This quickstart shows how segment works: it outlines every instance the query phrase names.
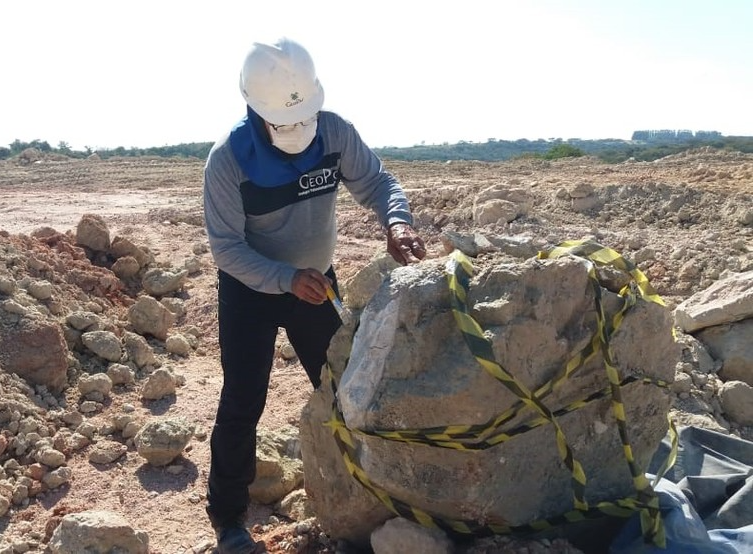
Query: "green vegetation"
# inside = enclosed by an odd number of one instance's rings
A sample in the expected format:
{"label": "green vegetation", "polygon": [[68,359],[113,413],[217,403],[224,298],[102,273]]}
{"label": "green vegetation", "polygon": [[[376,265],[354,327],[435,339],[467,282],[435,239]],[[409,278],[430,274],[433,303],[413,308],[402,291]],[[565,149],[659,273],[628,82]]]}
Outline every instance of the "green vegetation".
{"label": "green vegetation", "polygon": [[596,157],[606,163],[620,163],[630,159],[641,161],[651,161],[687,150],[706,146],[722,150],[753,153],[753,137],[727,137],[707,133],[707,134],[681,140],[674,138],[670,141],[664,142],[662,137],[648,141],[608,139],[592,140],[571,139],[529,140],[504,141],[491,139],[484,143],[474,143],[462,142],[458,144],[424,145],[403,148],[391,147],[374,149],[384,159],[399,160],[460,160],[501,161],[523,157],[545,159],[549,160],[586,155]]}
{"label": "green vegetation", "polygon": [[[153,156],[160,157],[192,157],[202,159],[206,159],[213,143],[208,142],[204,143],[189,143],[160,147],[138,148],[127,148],[120,146],[113,149],[97,149],[96,153],[100,158]],[[68,143],[61,141],[56,148],[51,147],[48,142],[36,139],[30,142],[24,142],[17,139],[6,148],[0,146],[0,159],[10,158],[19,154],[28,148],[35,148],[43,153],[63,155],[72,158],[85,158],[94,153],[93,149],[87,146],[83,151],[73,150]]]}
{"label": "green vegetation", "polygon": [[[726,137],[714,132],[696,133],[695,137],[681,132],[669,137],[666,132],[658,132],[648,136],[650,140],[636,140],[602,139],[598,140],[564,139],[533,140],[521,139],[513,141],[491,139],[477,143],[462,141],[455,144],[428,145],[424,144],[407,147],[393,147],[375,148],[376,153],[385,160],[427,161],[466,160],[489,161],[500,161],[524,157],[551,160],[588,155],[596,157],[607,163],[620,163],[629,159],[640,161],[650,161],[690,149],[708,146],[717,149],[753,153],[753,136]],[[100,158],[149,156],[164,157],[180,157],[206,159],[212,146],[211,142],[189,143],[161,147],[99,149],[95,152]],[[74,150],[63,140],[54,148],[47,141],[35,140],[28,142],[16,140],[7,147],[0,147],[0,160],[16,156],[28,148],[35,148],[46,154],[53,154],[75,158],[84,158],[94,153],[93,148],[87,147],[82,151]],[[636,132],[640,136],[647,132]]]}
{"label": "green vegetation", "polygon": [[540,157],[547,160],[552,160],[564,158],[581,157],[586,155],[583,150],[567,143],[559,144],[551,148]]}

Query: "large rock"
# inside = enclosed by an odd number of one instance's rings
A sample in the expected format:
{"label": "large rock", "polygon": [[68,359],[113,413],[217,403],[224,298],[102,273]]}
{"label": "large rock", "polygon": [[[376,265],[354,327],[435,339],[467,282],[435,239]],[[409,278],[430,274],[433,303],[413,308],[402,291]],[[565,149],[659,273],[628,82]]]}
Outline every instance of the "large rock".
{"label": "large rock", "polygon": [[[339,386],[339,401],[348,429],[403,430],[489,422],[518,403],[518,398],[485,370],[471,354],[454,320],[444,268],[434,261],[394,270],[360,315],[360,324],[345,325],[332,340],[328,357]],[[372,483],[392,497],[443,518],[478,521],[502,521],[518,526],[573,510],[572,475],[562,464],[551,423],[532,428],[486,450],[466,451],[408,444],[359,434],[354,435],[358,465]],[[583,261],[563,259],[488,266],[472,279],[467,300],[473,315],[492,343],[496,360],[531,391],[549,382],[567,362],[590,343],[596,331],[593,291]],[[332,536],[367,545],[369,534],[393,514],[350,476],[327,423],[332,412],[332,393],[326,381],[307,404],[300,423],[306,488],[323,528]],[[608,395],[558,418],[576,460],[581,463],[587,479],[586,500],[591,504],[630,497],[634,490]],[[673,340],[671,314],[663,306],[641,300],[628,312],[612,339],[613,359],[623,375],[671,381],[680,351]],[[636,381],[621,387],[629,439],[637,465],[645,468],[666,431],[670,398],[666,389]],[[542,401],[554,411],[608,387],[601,355],[596,355]],[[538,414],[527,408],[502,428],[507,431],[538,418]],[[620,297],[602,288],[608,320],[614,313]]]}
{"label": "large rock", "polygon": [[83,333],[81,337],[82,342],[87,349],[103,359],[112,362],[119,362],[122,356],[122,348],[120,339],[113,332],[101,330],[96,331],[91,331]]}
{"label": "large rock", "polygon": [[281,501],[285,496],[301,486],[304,477],[302,463],[300,459],[300,445],[297,431],[287,426],[275,431],[260,430],[257,437],[256,466],[256,476],[254,481],[249,487],[249,496],[255,502],[263,504],[271,504]]}
{"label": "large rock", "polygon": [[490,186],[482,190],[474,197],[473,208],[473,221],[479,225],[508,223],[529,212],[532,206],[532,200],[528,192],[520,188],[511,188],[505,184],[499,184]]}
{"label": "large rock", "polygon": [[0,319],[0,366],[8,373],[16,373],[31,384],[47,386],[53,392],[60,392],[67,384],[68,350],[61,326],[40,317],[24,316],[14,325],[5,325]]}
{"label": "large rock", "polygon": [[392,518],[372,533],[370,541],[374,554],[397,554],[402,553],[409,554],[452,554],[455,550],[454,546],[444,533],[438,529],[429,529],[402,518]]}
{"label": "large rock", "polygon": [[90,248],[91,250],[105,252],[110,248],[110,236],[108,227],[104,220],[101,216],[94,214],[84,214],[78,224],[76,230],[76,244]]}
{"label": "large rock", "polygon": [[722,408],[729,419],[741,426],[749,426],[753,425],[753,388],[748,384],[741,381],[729,381],[724,384],[719,392],[719,396]]}
{"label": "large rock", "polygon": [[122,516],[111,512],[94,510],[77,513],[69,514],[62,518],[60,523],[53,533],[49,543],[49,548],[53,554],[108,554],[118,552],[133,554],[148,554],[148,535],[142,531],[134,530]]}
{"label": "large rock", "polygon": [[742,381],[753,386],[753,340],[753,318],[727,325],[720,325],[704,329],[697,334],[697,338],[705,345],[713,358],[722,362],[722,367],[718,375],[725,381],[734,380]]}
{"label": "large rock", "polygon": [[172,293],[181,289],[184,285],[188,276],[188,270],[184,270],[172,271],[161,268],[154,268],[147,271],[142,278],[142,285],[147,294],[157,297]]}
{"label": "large rock", "polygon": [[153,255],[149,252],[135,245],[131,240],[124,237],[116,236],[113,240],[110,249],[110,253],[114,258],[119,259],[126,257],[132,258],[137,262],[139,269],[144,267],[153,261]]}
{"label": "large rock", "polygon": [[152,296],[142,295],[138,299],[128,310],[128,317],[135,331],[141,335],[151,335],[162,341],[166,340],[169,328],[174,323],[175,319],[174,315],[162,304]]}
{"label": "large rock", "polygon": [[443,245],[445,253],[449,253],[457,249],[469,256],[476,257],[481,254],[498,250],[485,235],[477,232],[470,234],[464,234],[450,230],[444,230],[440,236],[440,239]]}
{"label": "large rock", "polygon": [[677,326],[686,332],[693,332],[708,327],[730,323],[753,317],[753,270],[742,273],[737,273],[716,282],[705,290],[695,294],[681,303],[675,310],[674,315]]}
{"label": "large rock", "polygon": [[149,375],[142,385],[141,392],[141,396],[146,400],[158,400],[175,393],[176,387],[176,381],[174,376],[167,368],[159,368]]}
{"label": "large rock", "polygon": [[[124,340],[124,344],[128,359],[135,363],[140,368],[150,365],[154,365],[157,361],[154,351],[145,338],[138,334],[126,331],[123,335]],[[153,303],[149,303],[150,309],[157,309]],[[165,329],[165,334],[168,332]]]}

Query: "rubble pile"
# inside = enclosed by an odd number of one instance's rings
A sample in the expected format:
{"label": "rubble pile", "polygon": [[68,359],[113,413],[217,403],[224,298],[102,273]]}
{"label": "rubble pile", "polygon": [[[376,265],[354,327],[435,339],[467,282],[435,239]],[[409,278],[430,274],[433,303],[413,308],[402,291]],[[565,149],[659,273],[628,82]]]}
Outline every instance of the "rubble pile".
{"label": "rubble pile", "polygon": [[173,393],[183,378],[171,371],[170,356],[187,356],[200,345],[201,330],[184,324],[179,333],[173,326],[183,315],[180,293],[190,271],[158,266],[149,251],[121,237],[110,241],[107,225],[99,216],[89,215],[81,219],[76,233],[60,233],[50,228],[41,228],[30,235],[12,235],[0,230],[0,474],[0,516],[71,481],[75,477],[65,463],[71,454],[95,444],[89,457],[95,463],[111,463],[131,445],[141,429],[140,422],[123,412],[106,428],[95,428],[87,418],[106,409],[120,390],[140,388],[142,398],[155,401]]}

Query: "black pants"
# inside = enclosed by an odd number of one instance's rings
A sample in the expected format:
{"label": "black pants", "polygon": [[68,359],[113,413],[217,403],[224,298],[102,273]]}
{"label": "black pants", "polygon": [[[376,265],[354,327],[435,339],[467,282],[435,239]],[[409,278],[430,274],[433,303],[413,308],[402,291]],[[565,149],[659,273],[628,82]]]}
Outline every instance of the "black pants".
{"label": "black pants", "polygon": [[[241,521],[249,503],[248,486],[255,479],[256,445],[256,429],[265,405],[278,328],[285,328],[289,339],[314,388],[319,386],[321,369],[326,361],[326,354],[331,338],[342,323],[330,302],[314,305],[298,299],[292,294],[267,294],[254,291],[226,273],[219,271],[219,339],[224,380],[210,443],[211,451],[207,511],[213,524],[222,526]],[[326,274],[333,282],[333,288],[338,291],[334,272],[331,267]]]}

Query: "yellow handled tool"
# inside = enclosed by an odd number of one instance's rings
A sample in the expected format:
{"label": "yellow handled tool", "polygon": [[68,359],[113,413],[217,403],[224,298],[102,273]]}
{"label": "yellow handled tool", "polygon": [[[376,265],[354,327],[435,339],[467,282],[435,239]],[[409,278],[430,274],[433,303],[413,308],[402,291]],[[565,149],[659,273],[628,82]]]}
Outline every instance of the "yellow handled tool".
{"label": "yellow handled tool", "polygon": [[331,286],[327,286],[327,296],[330,301],[337,312],[342,320],[344,316],[344,308],[341,301],[337,296]]}

